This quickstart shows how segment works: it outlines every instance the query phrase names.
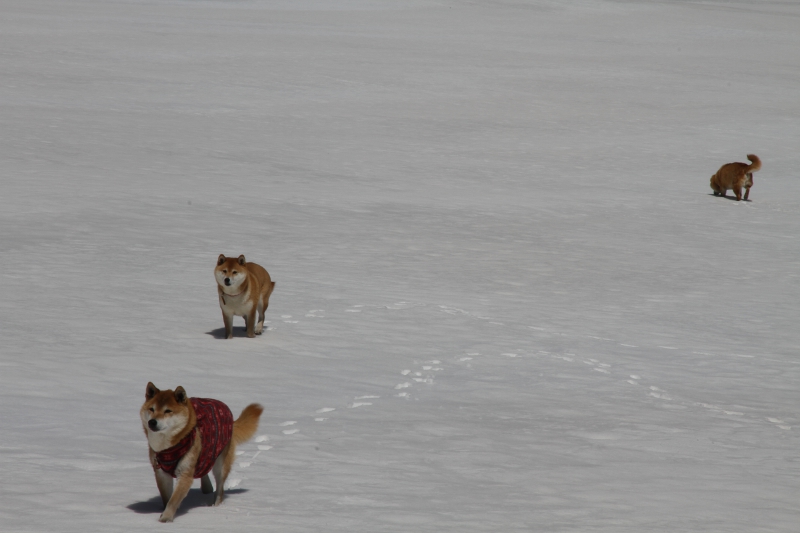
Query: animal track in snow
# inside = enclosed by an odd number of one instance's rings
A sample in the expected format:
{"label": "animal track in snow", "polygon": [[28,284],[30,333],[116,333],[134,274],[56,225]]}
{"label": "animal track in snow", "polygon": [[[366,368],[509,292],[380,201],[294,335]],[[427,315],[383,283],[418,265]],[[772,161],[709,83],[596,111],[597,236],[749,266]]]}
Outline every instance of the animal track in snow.
{"label": "animal track in snow", "polygon": [[467,311],[460,309],[452,307],[444,306],[445,305],[440,305],[438,306],[442,312],[447,313],[453,315],[463,314],[464,315],[470,315]]}
{"label": "animal track in snow", "polygon": [[780,428],[784,430],[791,430],[791,426],[784,424],[786,423],[782,420],[777,418],[767,417],[767,420],[774,424],[775,424]]}
{"label": "animal track in snow", "polygon": [[[281,432],[285,435],[291,435],[299,432],[299,429],[288,429]],[[280,424],[278,425],[283,427],[295,425],[298,422],[294,421],[287,421]]]}
{"label": "animal track in snow", "polygon": [[659,399],[668,400],[672,400],[672,398],[667,394],[663,391],[657,387],[653,386],[650,387],[651,392],[648,394],[651,396]]}

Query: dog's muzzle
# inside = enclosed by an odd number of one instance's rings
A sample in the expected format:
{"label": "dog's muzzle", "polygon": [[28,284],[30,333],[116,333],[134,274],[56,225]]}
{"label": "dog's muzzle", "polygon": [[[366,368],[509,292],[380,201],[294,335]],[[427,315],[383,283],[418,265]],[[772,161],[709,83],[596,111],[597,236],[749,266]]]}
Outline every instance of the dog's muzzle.
{"label": "dog's muzzle", "polygon": [[231,285],[231,281],[230,278],[226,278],[225,277],[224,282],[226,286],[230,286]]}
{"label": "dog's muzzle", "polygon": [[148,421],[148,425],[151,430],[156,431],[158,430],[158,421],[155,419],[151,419]]}

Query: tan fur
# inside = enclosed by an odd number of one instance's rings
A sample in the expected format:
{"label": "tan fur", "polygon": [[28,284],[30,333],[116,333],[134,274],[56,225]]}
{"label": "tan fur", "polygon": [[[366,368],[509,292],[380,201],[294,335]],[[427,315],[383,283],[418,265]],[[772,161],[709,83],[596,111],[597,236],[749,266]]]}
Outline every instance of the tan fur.
{"label": "tan fur", "polygon": [[[215,269],[215,278],[218,284],[219,301],[225,327],[226,339],[232,338],[233,316],[242,316],[245,320],[247,336],[251,338],[262,333],[266,309],[268,308],[270,296],[274,289],[275,284],[266,270],[258,264],[246,261],[244,255],[234,258],[228,258],[221,254],[218,258],[217,265]],[[258,314],[258,321],[256,324],[256,314]]]}
{"label": "tan fur", "polygon": [[[171,522],[192,485],[195,468],[202,447],[201,436],[198,430],[191,450],[179,461],[176,471],[176,483],[173,484],[173,478],[157,467],[156,453],[174,446],[190,432],[196,430],[196,415],[191,402],[182,386],[172,390],[159,391],[152,383],[148,383],[146,389],[146,399],[140,410],[140,416],[144,431],[148,439],[150,460],[154,470],[157,486],[165,508],[159,519],[162,522]],[[238,419],[234,421],[232,440],[223,450],[216,460],[212,469],[216,486],[215,506],[221,504],[224,497],[224,484],[235,458],[235,446],[249,440],[257,430],[259,419],[263,409],[259,404],[251,404],[245,408]],[[210,493],[213,489],[207,474],[201,480],[202,493]],[[156,429],[150,428],[150,420],[156,420]]]}
{"label": "tan fur", "polygon": [[738,201],[742,200],[742,188],[745,188],[744,200],[748,200],[750,189],[753,184],[753,172],[758,171],[761,167],[761,161],[755,154],[748,154],[747,157],[751,164],[739,163],[729,163],[722,166],[710,179],[710,186],[716,195],[726,196],[727,189],[732,189]]}

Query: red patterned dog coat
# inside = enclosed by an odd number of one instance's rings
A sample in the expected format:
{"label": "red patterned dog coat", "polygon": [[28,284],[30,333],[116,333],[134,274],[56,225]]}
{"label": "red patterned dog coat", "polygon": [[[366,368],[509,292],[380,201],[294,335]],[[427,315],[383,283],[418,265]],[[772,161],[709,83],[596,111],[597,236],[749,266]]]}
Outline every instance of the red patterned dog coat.
{"label": "red patterned dog coat", "polygon": [[156,468],[160,468],[166,473],[174,477],[176,468],[180,460],[191,448],[194,442],[196,434],[199,430],[202,444],[202,448],[195,467],[194,478],[201,478],[210,472],[217,458],[230,441],[232,437],[233,427],[233,416],[228,406],[218,400],[199,398],[189,398],[196,413],[197,423],[195,429],[174,446],[165,450],[156,453],[157,463]]}

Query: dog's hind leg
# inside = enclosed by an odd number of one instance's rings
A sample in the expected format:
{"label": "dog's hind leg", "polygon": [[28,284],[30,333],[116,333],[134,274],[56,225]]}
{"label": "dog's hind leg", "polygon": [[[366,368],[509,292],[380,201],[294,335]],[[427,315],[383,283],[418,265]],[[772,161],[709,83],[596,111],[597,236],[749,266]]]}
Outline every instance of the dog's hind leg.
{"label": "dog's hind leg", "polygon": [[217,458],[214,464],[212,471],[215,479],[216,489],[216,496],[214,504],[216,506],[220,505],[224,498],[224,484],[229,474],[235,458],[235,445],[231,441]]}
{"label": "dog's hind leg", "polygon": [[753,184],[753,177],[752,173],[748,173],[746,176],[747,178],[745,182],[745,191],[744,200],[747,201],[749,197],[749,195],[750,189]]}
{"label": "dog's hind leg", "polygon": [[219,505],[225,497],[225,480],[228,479],[228,474],[230,474],[234,459],[236,459],[236,445],[230,441],[214,463],[214,467],[211,471],[214,475],[214,482],[217,486],[217,496],[214,501],[214,505]]}
{"label": "dog's hind leg", "polygon": [[254,331],[256,335],[261,335],[263,331],[263,326],[265,318],[265,312],[263,299],[258,302],[257,314],[258,312],[258,321]]}
{"label": "dog's hind leg", "polygon": [[201,478],[201,489],[203,494],[208,494],[214,491],[214,489],[212,485],[209,477],[207,473],[206,475]]}

